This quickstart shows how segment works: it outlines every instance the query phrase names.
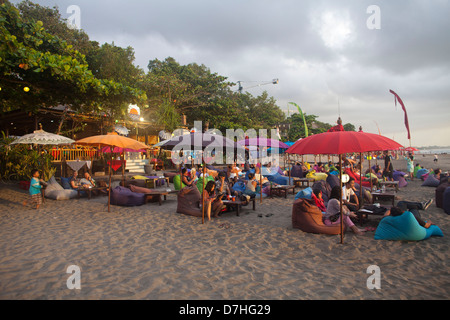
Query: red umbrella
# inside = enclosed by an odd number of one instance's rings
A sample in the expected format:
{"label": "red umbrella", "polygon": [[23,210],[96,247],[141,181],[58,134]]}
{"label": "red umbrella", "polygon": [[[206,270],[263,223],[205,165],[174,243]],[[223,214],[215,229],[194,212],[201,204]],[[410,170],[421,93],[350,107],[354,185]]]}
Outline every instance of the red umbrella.
{"label": "red umbrella", "polygon": [[[298,141],[286,151],[287,153],[304,155],[309,154],[335,154],[339,155],[339,159],[340,167],[342,168],[342,154],[351,153],[360,153],[373,151],[396,150],[404,147],[393,140],[392,140],[383,136],[364,132],[346,131],[338,131],[334,132],[327,132],[307,137]],[[340,201],[341,205],[341,243],[343,243],[343,221],[342,198],[342,193]],[[340,174],[341,188],[342,186],[342,170],[341,168]]]}
{"label": "red umbrella", "polygon": [[357,153],[373,151],[396,150],[404,147],[395,141],[380,135],[362,132],[348,131],[339,131],[335,132],[327,132],[307,137],[298,141],[286,151],[286,153],[297,154],[332,154]]}

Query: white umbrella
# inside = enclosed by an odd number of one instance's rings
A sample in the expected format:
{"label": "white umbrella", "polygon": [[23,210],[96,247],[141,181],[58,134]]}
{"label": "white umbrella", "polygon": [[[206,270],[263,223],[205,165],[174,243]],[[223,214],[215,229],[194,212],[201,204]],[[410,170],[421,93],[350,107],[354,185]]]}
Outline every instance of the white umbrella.
{"label": "white umbrella", "polygon": [[42,130],[38,130],[33,133],[23,136],[11,143],[12,145],[19,144],[26,144],[47,145],[68,145],[74,143],[75,141],[69,138],[59,135],[46,132]]}

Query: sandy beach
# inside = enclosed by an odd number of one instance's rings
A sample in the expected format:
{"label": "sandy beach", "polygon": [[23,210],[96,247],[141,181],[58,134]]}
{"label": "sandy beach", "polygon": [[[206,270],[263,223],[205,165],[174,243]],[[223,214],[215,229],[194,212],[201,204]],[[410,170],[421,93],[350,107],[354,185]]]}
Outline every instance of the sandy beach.
{"label": "sandy beach", "polygon": [[[171,194],[161,207],[157,202],[130,208],[112,206],[111,213],[107,211],[107,197],[84,198],[58,202],[47,199],[39,211],[21,205],[29,195],[16,184],[0,184],[0,299],[81,299],[218,300],[245,300],[380,299],[447,299],[450,295],[450,263],[449,244],[450,217],[433,204],[421,215],[439,225],[445,237],[434,237],[420,242],[374,240],[374,231],[358,237],[348,231],[345,236],[345,244],[340,244],[340,237],[305,233],[292,227],[291,215],[294,196],[268,198],[256,203],[256,212],[247,206],[238,218],[233,211],[202,225],[201,219],[176,213],[176,196]],[[426,200],[435,198],[435,188],[421,186],[422,181],[416,179],[398,192],[397,200]],[[439,167],[444,171],[450,171],[450,155],[440,155],[438,164],[433,163],[433,155],[418,156],[416,161],[427,168]],[[70,275],[66,271],[72,264],[81,268],[81,290],[69,290],[66,283]],[[367,267],[377,265],[381,272],[381,289],[369,289]],[[406,160],[394,160],[394,169],[406,170]],[[376,226],[381,217],[372,216],[367,225]]]}

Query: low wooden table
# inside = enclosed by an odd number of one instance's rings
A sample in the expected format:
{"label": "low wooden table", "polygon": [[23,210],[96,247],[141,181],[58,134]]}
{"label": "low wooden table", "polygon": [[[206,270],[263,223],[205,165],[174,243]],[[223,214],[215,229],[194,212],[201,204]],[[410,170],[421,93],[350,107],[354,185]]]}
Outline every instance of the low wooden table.
{"label": "low wooden table", "polygon": [[147,202],[149,197],[157,196],[158,198],[159,205],[161,206],[162,204],[163,198],[165,202],[167,199],[167,195],[177,193],[180,191],[176,190],[169,190],[171,191],[163,190],[155,190],[155,191],[150,193],[146,193],[146,202]]}
{"label": "low wooden table", "polygon": [[[243,203],[245,203],[244,201],[238,200],[234,201],[230,200],[222,200],[223,204],[224,204],[227,206],[235,207],[236,209],[237,215],[238,217],[240,213],[240,209]],[[256,198],[252,198],[248,200],[250,201],[248,202],[252,202],[252,207],[254,212],[256,209]]]}
{"label": "low wooden table", "polygon": [[315,181],[315,179],[309,178],[294,178],[294,184],[296,187],[303,188],[309,187],[311,182],[314,183]]}
{"label": "low wooden table", "polygon": [[156,188],[158,180],[159,181],[164,180],[166,182],[166,186],[169,186],[169,177],[156,177],[158,178],[154,178],[146,179],[146,184],[147,188]]}
{"label": "low wooden table", "polygon": [[399,190],[399,181],[382,181],[378,183],[382,186],[394,188],[397,193]]}
{"label": "low wooden table", "polygon": [[281,185],[277,186],[272,186],[270,190],[271,190],[270,193],[271,197],[275,194],[280,196],[284,193],[284,197],[287,198],[287,194],[289,190],[293,190],[293,194],[295,194],[295,185]]}
{"label": "low wooden table", "polygon": [[108,187],[101,187],[85,188],[81,187],[76,189],[78,194],[78,198],[82,197],[81,196],[81,192],[84,191],[87,193],[89,201],[92,197],[92,191],[107,191],[108,189]]}
{"label": "low wooden table", "polygon": [[373,202],[375,202],[376,199],[383,200],[392,201],[392,206],[394,206],[395,198],[395,193],[393,192],[384,192],[384,193],[380,191],[381,192],[371,192],[371,194],[373,198]]}

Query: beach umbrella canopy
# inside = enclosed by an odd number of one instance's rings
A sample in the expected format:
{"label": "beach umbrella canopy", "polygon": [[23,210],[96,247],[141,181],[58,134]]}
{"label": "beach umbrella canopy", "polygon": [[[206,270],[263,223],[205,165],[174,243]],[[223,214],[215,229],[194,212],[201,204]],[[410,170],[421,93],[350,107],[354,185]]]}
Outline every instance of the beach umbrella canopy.
{"label": "beach umbrella canopy", "polygon": [[238,144],[247,146],[251,146],[266,147],[284,149],[288,149],[289,147],[288,145],[278,140],[267,138],[251,138],[239,141],[238,140]]}
{"label": "beach umbrella canopy", "polygon": [[46,132],[42,130],[35,130],[34,133],[23,136],[11,143],[12,145],[19,144],[26,144],[47,145],[68,145],[74,143],[75,141],[69,138],[59,135]]}
{"label": "beach umbrella canopy", "polygon": [[413,152],[420,151],[416,148],[412,147],[408,147],[404,149],[405,151],[409,152]]}
{"label": "beach umbrella canopy", "polygon": [[362,132],[348,131],[337,131],[335,132],[327,132],[310,136],[298,141],[285,152],[287,153],[304,155],[309,154],[317,155],[320,154],[338,154],[368,152],[373,151],[396,150],[404,147],[393,140],[383,136],[376,134]]}
{"label": "beach umbrella canopy", "polygon": [[132,149],[127,148],[115,147],[111,150],[111,147],[104,147],[100,149],[100,152],[105,153],[115,153],[132,152],[146,152],[146,149],[142,149],[138,150]]}
{"label": "beach umbrella canopy", "polygon": [[138,150],[145,149],[149,149],[149,146],[136,140],[115,134],[109,135],[101,135],[93,136],[79,140],[75,142],[76,144],[85,145],[97,146],[104,147],[106,146],[111,147],[118,147],[126,149]]}
{"label": "beach umbrella canopy", "polygon": [[204,133],[198,132],[194,132],[186,135],[176,136],[166,141],[160,145],[161,148],[171,150],[176,147],[181,148],[192,148],[203,149],[207,147],[214,148],[224,148],[240,149],[244,150],[244,148],[233,141],[221,135]]}
{"label": "beach umbrella canopy", "polygon": [[[327,132],[311,136],[298,141],[286,151],[287,153],[304,155],[311,154],[338,154],[341,168],[342,168],[342,154],[351,153],[359,153],[375,151],[396,150],[404,147],[393,140],[380,135],[362,132],[348,131],[335,131],[333,132]],[[341,209],[341,216],[340,220],[341,226],[341,243],[343,243],[343,221],[342,198],[340,199]],[[342,170],[340,170],[340,180],[342,185]]]}
{"label": "beach umbrella canopy", "polygon": [[[138,141],[122,136],[115,134],[108,134],[106,135],[101,135],[93,136],[76,141],[76,144],[85,145],[104,147],[108,147],[112,150],[117,147],[124,149],[139,150],[143,149],[145,150],[150,148],[148,146]],[[111,185],[111,171],[112,162],[110,162],[109,186],[108,191],[108,211],[110,211]]]}

